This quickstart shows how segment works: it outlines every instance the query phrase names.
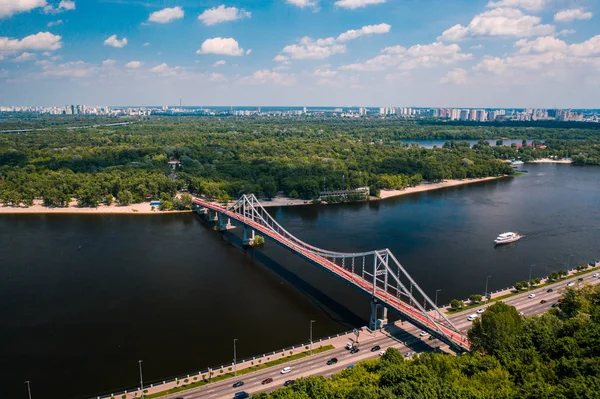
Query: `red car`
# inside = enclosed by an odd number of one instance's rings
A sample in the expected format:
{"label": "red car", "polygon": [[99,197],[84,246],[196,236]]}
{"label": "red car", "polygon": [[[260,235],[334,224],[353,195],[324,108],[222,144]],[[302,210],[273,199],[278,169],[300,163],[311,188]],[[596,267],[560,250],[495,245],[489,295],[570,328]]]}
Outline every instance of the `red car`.
{"label": "red car", "polygon": [[268,384],[273,382],[273,379],[272,378],[268,378],[264,380],[260,383],[263,385]]}
{"label": "red car", "polygon": [[540,302],[540,304],[543,304],[547,302],[547,300],[542,299]]}

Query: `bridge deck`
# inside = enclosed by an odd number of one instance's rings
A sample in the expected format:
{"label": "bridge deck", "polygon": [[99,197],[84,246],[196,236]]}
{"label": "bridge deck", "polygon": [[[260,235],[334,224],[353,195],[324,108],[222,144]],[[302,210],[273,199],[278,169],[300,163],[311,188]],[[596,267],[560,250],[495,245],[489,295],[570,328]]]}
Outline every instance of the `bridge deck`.
{"label": "bridge deck", "polygon": [[416,308],[403,302],[397,297],[385,291],[378,288],[373,293],[373,285],[359,276],[349,271],[329,260],[323,257],[316,255],[311,252],[296,245],[281,235],[269,229],[269,228],[250,219],[246,219],[241,215],[230,211],[216,204],[207,202],[199,199],[194,199],[194,203],[223,214],[262,233],[283,246],[286,247],[307,259],[319,265],[328,271],[373,296],[385,304],[394,309],[406,318],[418,326],[436,335],[440,338],[444,339],[443,335],[439,333],[440,328],[445,335],[451,339],[452,343],[465,350],[469,350],[469,343],[465,338],[454,331],[438,323],[433,323]]}

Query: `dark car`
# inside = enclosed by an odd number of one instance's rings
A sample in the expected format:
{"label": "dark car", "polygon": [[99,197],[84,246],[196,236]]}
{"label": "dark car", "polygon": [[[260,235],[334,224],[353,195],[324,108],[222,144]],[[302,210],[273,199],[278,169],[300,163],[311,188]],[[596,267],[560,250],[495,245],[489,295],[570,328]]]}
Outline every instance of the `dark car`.
{"label": "dark car", "polygon": [[283,385],[287,387],[288,386],[295,384],[295,380],[288,380],[286,381],[285,381]]}
{"label": "dark car", "polygon": [[547,291],[547,293],[549,293],[553,292],[553,289],[551,288],[550,287]]}
{"label": "dark car", "polygon": [[349,352],[352,354],[358,353],[361,350],[357,347],[355,347]]}
{"label": "dark car", "polygon": [[547,300],[543,299],[540,301],[540,304],[543,304],[547,302]]}
{"label": "dark car", "polygon": [[374,352],[379,350],[382,348],[378,345],[374,346],[372,349],[371,347],[371,352]]}
{"label": "dark car", "polygon": [[578,281],[582,281],[585,279],[581,277],[581,278],[578,279]]}
{"label": "dark car", "polygon": [[325,363],[328,365],[332,365],[337,363],[338,361],[338,359],[337,358],[333,358],[329,360]]}
{"label": "dark car", "polygon": [[[235,393],[234,398],[235,399],[245,399],[250,397],[250,396],[247,392],[243,391],[242,391]],[[177,399],[179,399],[178,397]],[[181,399],[183,399],[182,397]]]}
{"label": "dark car", "polygon": [[555,308],[559,306],[559,305],[558,301],[557,303],[552,304],[552,308]]}
{"label": "dark car", "polygon": [[244,382],[242,381],[237,381],[239,382],[235,382],[232,386],[234,388],[240,387],[244,385]]}
{"label": "dark car", "polygon": [[263,385],[268,384],[273,382],[273,379],[272,378],[268,378],[264,380],[260,383]]}

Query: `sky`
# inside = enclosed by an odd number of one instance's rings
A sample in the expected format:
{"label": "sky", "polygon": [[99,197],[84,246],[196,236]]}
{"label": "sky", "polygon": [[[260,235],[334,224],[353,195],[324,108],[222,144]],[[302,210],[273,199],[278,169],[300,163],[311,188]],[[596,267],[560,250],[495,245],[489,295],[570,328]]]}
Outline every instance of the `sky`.
{"label": "sky", "polygon": [[600,0],[148,0],[0,0],[0,105],[178,105],[181,98],[183,105],[366,106],[600,108]]}

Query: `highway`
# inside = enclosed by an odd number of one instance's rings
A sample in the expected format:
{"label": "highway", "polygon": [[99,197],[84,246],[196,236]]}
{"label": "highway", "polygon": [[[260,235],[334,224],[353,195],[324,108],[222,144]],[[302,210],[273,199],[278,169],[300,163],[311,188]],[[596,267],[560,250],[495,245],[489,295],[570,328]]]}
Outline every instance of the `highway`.
{"label": "highway", "polygon": [[[409,323],[405,323],[401,326],[397,322],[394,328],[390,328],[390,336],[384,335],[370,339],[361,347],[361,351],[356,354],[351,354],[345,349],[336,349],[267,369],[219,382],[181,393],[165,396],[166,399],[182,398],[189,399],[207,398],[211,399],[224,398],[232,398],[236,392],[245,391],[251,394],[263,391],[270,391],[282,387],[285,381],[313,375],[323,375],[328,377],[362,360],[378,357],[380,350],[373,352],[369,351],[373,346],[379,345],[383,351],[390,347],[394,347],[404,354],[409,351],[418,353],[434,350],[435,347],[444,346],[439,340],[418,337],[419,330]],[[556,303],[569,282],[575,282],[574,289],[584,283],[578,281],[578,277],[565,280],[542,288],[534,289],[516,296],[502,300],[507,304],[514,306],[526,316],[543,313]],[[475,313],[479,307],[454,314],[449,319],[465,333],[473,323],[466,319],[471,314]],[[592,277],[592,273],[583,277],[584,281],[590,284],[600,284],[600,279]],[[338,364],[327,366],[326,361],[334,357],[338,358]],[[287,366],[292,367],[292,371],[284,375],[280,374],[281,369]],[[237,381],[244,381],[244,386],[233,389],[232,384]],[[260,384],[265,378],[273,378],[273,382],[265,385]],[[536,297],[529,299],[528,295],[534,293]],[[553,292],[547,293],[548,288],[553,288]],[[481,305],[484,310],[489,305]],[[539,303],[543,299],[546,303]]]}

